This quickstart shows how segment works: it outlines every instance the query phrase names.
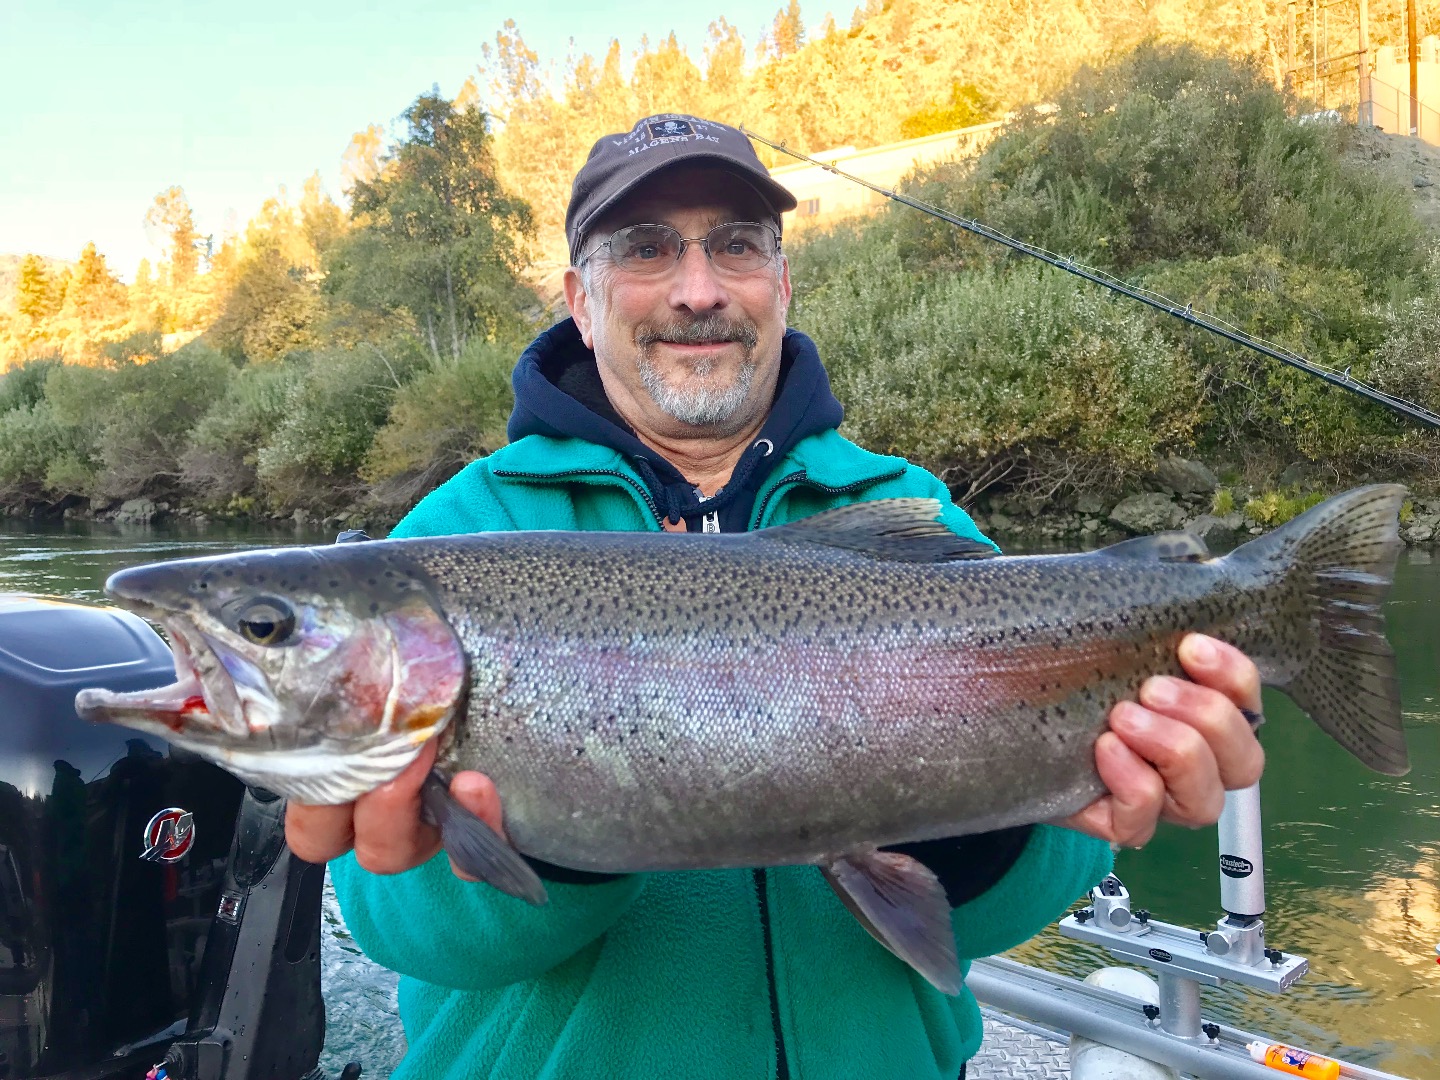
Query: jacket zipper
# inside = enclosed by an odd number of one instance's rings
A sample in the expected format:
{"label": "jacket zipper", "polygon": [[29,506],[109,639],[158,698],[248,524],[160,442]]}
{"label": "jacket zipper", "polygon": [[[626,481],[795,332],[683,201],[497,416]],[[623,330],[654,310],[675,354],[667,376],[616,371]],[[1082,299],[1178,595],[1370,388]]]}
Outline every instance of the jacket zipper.
{"label": "jacket zipper", "polygon": [[554,481],[583,476],[609,476],[622,480],[640,496],[658,525],[663,519],[658,507],[648,490],[643,484],[621,471],[597,469],[589,470],[578,470],[567,473],[536,473],[511,470],[495,469],[495,475],[504,477],[546,481]]}
{"label": "jacket zipper", "polygon": [[832,495],[845,494],[857,491],[883,481],[893,479],[903,473],[903,469],[890,474],[868,478],[839,486],[830,486],[812,480],[804,470],[789,474],[781,478],[764,497],[760,504],[758,513],[753,518],[754,525],[759,526],[764,520],[772,501],[787,488],[802,483],[806,483],[820,491]]}
{"label": "jacket zipper", "polygon": [[776,1054],[776,1080],[788,1080],[790,1074],[781,1025],[775,969],[772,929],[769,907],[767,878],[764,868],[756,868],[752,871],[757,894],[763,941],[770,1011]]}

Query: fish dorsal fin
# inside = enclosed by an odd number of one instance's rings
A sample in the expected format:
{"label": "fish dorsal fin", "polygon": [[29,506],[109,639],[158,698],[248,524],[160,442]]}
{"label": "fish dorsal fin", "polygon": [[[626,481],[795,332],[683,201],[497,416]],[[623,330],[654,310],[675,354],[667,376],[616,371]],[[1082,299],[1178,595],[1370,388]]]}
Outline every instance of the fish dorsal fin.
{"label": "fish dorsal fin", "polygon": [[1210,559],[1212,555],[1202,538],[1192,533],[1181,531],[1170,531],[1135,538],[1108,546],[1093,553],[1101,556],[1150,562],[1159,561],[1198,562]]}
{"label": "fish dorsal fin", "polygon": [[942,509],[938,500],[927,498],[895,498],[861,502],[822,512],[798,521],[764,530],[759,535],[772,540],[815,544],[851,550],[881,559],[910,562],[935,562],[992,557],[998,554],[990,544],[957,535],[937,519]]}

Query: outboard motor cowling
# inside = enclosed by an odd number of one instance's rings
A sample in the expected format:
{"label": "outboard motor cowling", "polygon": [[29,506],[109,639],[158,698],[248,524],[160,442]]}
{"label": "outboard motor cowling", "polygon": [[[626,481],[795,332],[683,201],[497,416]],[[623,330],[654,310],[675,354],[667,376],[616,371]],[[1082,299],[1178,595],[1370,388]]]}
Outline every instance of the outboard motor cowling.
{"label": "outboard motor cowling", "polygon": [[199,997],[203,953],[224,882],[243,787],[235,777],[189,753],[132,730],[81,721],[72,706],[78,689],[95,686],[130,692],[174,681],[171,650],[147,623],[125,611],[29,597],[0,596],[0,1080],[36,1077],[138,1077],[185,1028]]}

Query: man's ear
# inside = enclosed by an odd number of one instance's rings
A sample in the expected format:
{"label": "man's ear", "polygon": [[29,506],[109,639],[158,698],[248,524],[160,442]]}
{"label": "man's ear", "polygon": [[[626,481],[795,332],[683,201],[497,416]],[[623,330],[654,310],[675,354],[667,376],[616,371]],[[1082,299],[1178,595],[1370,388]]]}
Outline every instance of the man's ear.
{"label": "man's ear", "polygon": [[566,304],[581,334],[583,341],[587,348],[593,349],[593,329],[594,313],[579,270],[572,266],[564,272],[563,287]]}
{"label": "man's ear", "polygon": [[780,293],[782,304],[782,310],[788,314],[788,308],[792,295],[792,287],[789,274],[788,257],[781,252]]}

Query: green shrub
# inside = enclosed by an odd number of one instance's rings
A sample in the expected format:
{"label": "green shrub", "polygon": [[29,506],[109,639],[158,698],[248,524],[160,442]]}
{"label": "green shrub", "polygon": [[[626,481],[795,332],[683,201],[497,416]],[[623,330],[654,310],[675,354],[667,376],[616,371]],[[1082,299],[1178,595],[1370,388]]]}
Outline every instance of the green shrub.
{"label": "green shrub", "polygon": [[[1304,372],[1167,317],[1156,316],[1163,335],[1203,373],[1205,386],[1198,440],[1203,450],[1262,453],[1272,458],[1341,462],[1346,472],[1395,459],[1405,429],[1388,412]],[[1356,270],[1307,268],[1266,247],[1244,254],[1151,268],[1144,284],[1180,304],[1191,304],[1263,340],[1272,341],[1322,365],[1366,379],[1387,329],[1379,310],[1367,300],[1364,280]]]}
{"label": "green shrub", "polygon": [[362,492],[358,474],[377,432],[384,424],[396,392],[426,365],[419,342],[402,342],[384,347],[370,345],[318,351],[309,357],[303,378],[288,390],[283,420],[257,453],[256,470],[265,499],[273,508],[283,511],[298,507],[317,510],[338,508],[353,500]]}
{"label": "green shrub", "polygon": [[[75,429],[83,448],[78,459],[94,472],[93,489],[77,493],[112,502],[143,495],[173,495],[181,488],[181,459],[192,428],[223,394],[235,368],[219,351],[194,343],[176,352],[144,362],[122,360],[107,368],[66,365],[51,372],[45,391],[59,421]],[[81,474],[72,468],[56,475],[69,477]]]}
{"label": "green shrub", "polygon": [[798,296],[792,321],[815,337],[841,400],[847,404],[846,432],[868,448],[913,459],[973,493],[998,480],[1047,495],[1064,488],[1115,487],[1149,469],[1158,452],[1188,442],[1199,392],[1192,370],[1176,359],[1143,311],[1115,303],[1059,273],[1039,267],[915,278],[903,265],[896,245],[869,238],[855,245],[844,265],[823,285]]}
{"label": "green shrub", "polygon": [[506,443],[505,426],[513,406],[511,375],[519,350],[516,345],[471,339],[457,360],[432,361],[415,379],[397,390],[386,425],[377,433],[360,474],[373,486],[373,500],[393,511],[404,512],[420,497],[476,458],[486,455]]}
{"label": "green shrub", "polygon": [[[1204,52],[1196,47],[1151,44],[1102,69],[1084,68],[1055,100],[1053,110],[1031,111],[991,144],[978,161],[942,165],[919,174],[910,186],[911,194],[1044,247],[1125,275],[1152,262],[1237,255],[1264,245],[1299,265],[1356,271],[1371,296],[1385,296],[1391,279],[1416,273],[1424,262],[1422,232],[1403,191],[1343,157],[1344,143],[1353,136],[1341,125],[1296,123],[1260,63]],[[967,236],[949,225],[905,211],[891,216],[904,253],[914,263],[994,262],[1004,255],[997,245]]]}
{"label": "green shrub", "polygon": [[[54,465],[75,451],[73,430],[58,421],[49,403],[41,401],[9,410],[0,415],[0,502],[11,503],[43,498],[55,493],[47,481],[47,474]],[[57,494],[66,494],[64,488]]]}
{"label": "green shrub", "polygon": [[22,407],[33,407],[45,399],[45,381],[52,370],[63,362],[58,356],[30,359],[13,366],[0,377],[0,414]]}
{"label": "green shrub", "polygon": [[1211,513],[1217,516],[1225,516],[1233,512],[1236,504],[1233,491],[1229,488],[1223,487],[1216,490],[1212,499]]}
{"label": "green shrub", "polygon": [[1283,491],[1269,491],[1247,501],[1245,508],[1245,514],[1263,526],[1272,527],[1281,525],[1323,501],[1326,496],[1323,492],[1300,492],[1294,489]]}
{"label": "green shrub", "polygon": [[233,500],[249,497],[252,505],[258,488],[257,466],[261,449],[283,425],[289,412],[290,398],[306,375],[306,364],[302,359],[289,362],[254,364],[243,367],[228,384],[225,395],[218,399],[192,430],[180,459],[183,482],[201,503],[219,510],[226,508],[249,514],[254,506],[240,507]]}

